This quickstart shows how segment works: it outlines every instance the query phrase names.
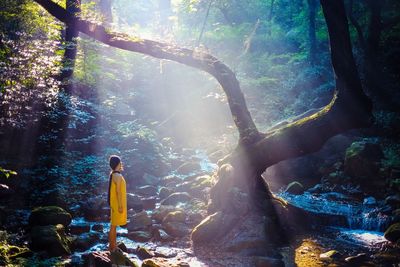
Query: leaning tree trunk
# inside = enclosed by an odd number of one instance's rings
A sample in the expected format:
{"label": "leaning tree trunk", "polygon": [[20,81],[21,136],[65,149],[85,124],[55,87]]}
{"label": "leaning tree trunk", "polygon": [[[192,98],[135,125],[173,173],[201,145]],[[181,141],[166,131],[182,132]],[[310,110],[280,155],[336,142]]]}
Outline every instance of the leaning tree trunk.
{"label": "leaning tree trunk", "polygon": [[[66,26],[64,44],[65,49],[64,56],[62,62],[62,68],[60,76],[61,81],[69,79],[73,74],[77,52],[77,38],[79,34],[76,24],[76,19],[75,19],[80,12],[81,5],[80,0],[67,0],[66,5],[67,14],[66,19]],[[71,88],[67,80],[67,83],[65,89],[68,93]]]}
{"label": "leaning tree trunk", "polygon": [[[181,63],[207,72],[219,82],[227,97],[232,116],[239,132],[239,142],[237,148],[228,156],[220,161],[219,178],[211,193],[212,203],[210,207],[210,212],[217,211],[221,214],[236,214],[240,212],[248,212],[248,207],[241,201],[235,201],[240,198],[252,200],[272,218],[269,224],[271,231],[279,227],[274,208],[274,199],[267,186],[262,180],[261,175],[266,168],[286,159],[302,156],[319,150],[328,139],[340,133],[350,129],[369,126],[372,122],[371,112],[372,106],[370,101],[363,92],[353,57],[343,0],[320,0],[329,32],[332,62],[335,74],[336,88],[332,101],[325,107],[316,113],[280,128],[264,133],[258,131],[246,106],[244,97],[234,73],[224,64],[210,54],[176,46],[129,36],[109,31],[102,26],[82,19],[76,19],[77,30],[95,39],[111,46]],[[68,15],[65,10],[50,0],[34,0],[60,20],[65,22]],[[212,218],[222,218],[223,227],[230,229],[229,223],[224,223],[233,216],[222,216]],[[201,233],[201,226],[197,228]]]}

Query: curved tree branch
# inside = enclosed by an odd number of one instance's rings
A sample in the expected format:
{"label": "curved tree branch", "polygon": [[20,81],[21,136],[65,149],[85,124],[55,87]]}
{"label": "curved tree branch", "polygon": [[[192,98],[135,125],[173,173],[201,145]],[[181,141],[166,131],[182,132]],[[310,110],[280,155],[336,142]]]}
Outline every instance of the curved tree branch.
{"label": "curved tree branch", "polygon": [[[183,48],[173,45],[129,36],[125,34],[112,32],[108,30],[103,26],[89,21],[77,18],[75,22],[78,30],[83,33],[99,41],[114,47],[134,52],[136,52],[152,56],[156,58],[171,60],[180,63],[205,71],[215,77],[226,94],[233,119],[238,129],[240,137],[239,144],[249,144],[259,140],[261,136],[256,127],[249,112],[237,78],[230,68],[213,56],[202,51]],[[66,10],[50,0],[34,0],[51,14],[62,22],[66,22],[68,17]]]}
{"label": "curved tree branch", "polygon": [[[76,21],[78,30],[108,45],[119,48],[181,63],[207,72],[216,78],[221,85],[227,96],[232,115],[240,134],[240,144],[235,151],[227,158],[233,165],[235,161],[241,161],[245,158],[250,160],[252,165],[260,174],[268,167],[282,160],[307,154],[319,150],[330,137],[350,129],[370,126],[372,122],[371,112],[372,108],[371,102],[363,92],[352,53],[347,20],[343,0],[320,0],[328,28],[330,40],[332,63],[335,72],[336,88],[335,94],[330,104],[318,112],[310,116],[294,122],[280,129],[274,130],[264,134],[259,133],[248,110],[237,79],[232,71],[224,64],[213,56],[203,52],[179,47],[154,41],[130,37],[124,34],[107,31],[104,27],[82,19]],[[67,15],[65,10],[50,0],[34,0],[54,16],[65,23]]]}

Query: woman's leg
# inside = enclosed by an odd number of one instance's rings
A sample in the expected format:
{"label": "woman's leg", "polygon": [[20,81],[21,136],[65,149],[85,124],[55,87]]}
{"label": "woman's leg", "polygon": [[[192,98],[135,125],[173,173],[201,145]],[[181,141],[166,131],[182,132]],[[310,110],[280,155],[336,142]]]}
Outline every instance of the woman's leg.
{"label": "woman's leg", "polygon": [[111,251],[115,250],[116,246],[116,227],[118,227],[114,225],[110,225],[109,238],[109,251]]}

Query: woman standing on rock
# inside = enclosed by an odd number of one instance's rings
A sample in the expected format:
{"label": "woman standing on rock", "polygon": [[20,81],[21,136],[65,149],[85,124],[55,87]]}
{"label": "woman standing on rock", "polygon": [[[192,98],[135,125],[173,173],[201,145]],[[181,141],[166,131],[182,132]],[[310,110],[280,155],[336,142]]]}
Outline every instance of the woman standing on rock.
{"label": "woman standing on rock", "polygon": [[109,236],[109,248],[110,252],[114,251],[117,247],[116,242],[116,230],[117,226],[121,226],[127,224],[127,208],[126,185],[125,178],[121,175],[121,171],[123,171],[123,166],[120,157],[115,155],[111,155],[109,161],[109,163],[112,170],[109,177],[108,202],[110,206],[111,212],[111,222]]}

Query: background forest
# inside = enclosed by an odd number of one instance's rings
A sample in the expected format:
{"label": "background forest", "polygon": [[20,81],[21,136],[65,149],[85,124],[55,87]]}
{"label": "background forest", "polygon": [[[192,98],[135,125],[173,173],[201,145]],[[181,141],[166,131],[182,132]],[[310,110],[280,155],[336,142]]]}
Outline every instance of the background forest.
{"label": "background forest", "polygon": [[[364,90],[373,103],[374,124],[370,128],[352,130],[331,138],[321,151],[302,157],[283,161],[267,169],[263,176],[272,191],[293,205],[318,214],[332,207],[330,225],[377,232],[377,239],[361,245],[354,240],[332,244],[328,241],[302,239],[291,242],[288,249],[260,254],[254,247],[235,247],[226,258],[202,252],[187,253],[192,229],[206,217],[210,190],[216,183],[217,162],[236,147],[239,138],[224,92],[219,84],[207,73],[177,63],[111,47],[75,30],[73,22],[62,23],[33,0],[1,0],[0,5],[0,251],[0,265],[12,264],[31,266],[74,266],[87,265],[92,251],[105,248],[108,217],[106,198],[108,182],[108,157],[112,154],[121,155],[125,165],[124,175],[127,179],[131,221],[122,232],[129,257],[144,265],[147,258],[154,258],[159,242],[172,253],[175,266],[283,266],[325,266],[324,252],[335,251],[327,260],[345,265],[344,258],[366,252],[361,260],[380,266],[392,266],[400,262],[397,252],[400,236],[400,18],[400,2],[393,0],[344,0],[353,52]],[[203,52],[212,54],[231,68],[239,81],[252,117],[259,130],[264,132],[274,127],[280,127],[319,110],[331,101],[335,88],[335,74],[332,68],[328,31],[320,3],[316,0],[138,0],[54,1],[74,15],[106,26],[108,30],[191,49],[201,57]],[[66,234],[46,244],[39,236],[51,236],[50,229],[36,229],[42,211],[48,219],[48,213],[67,213]],[[313,230],[334,240],[343,232],[322,231],[319,224]],[[343,211],[344,205],[363,205],[363,212]],[[316,195],[328,206],[316,207],[309,203]],[[53,210],[35,210],[39,215],[33,216],[35,207],[51,206]],[[143,257],[137,245],[141,246],[149,255]],[[52,243],[54,250],[45,249]]]}

